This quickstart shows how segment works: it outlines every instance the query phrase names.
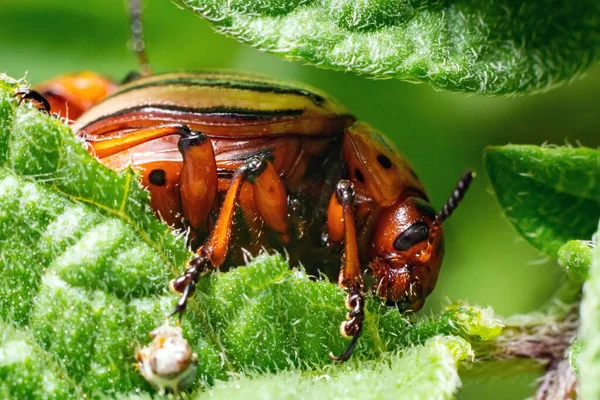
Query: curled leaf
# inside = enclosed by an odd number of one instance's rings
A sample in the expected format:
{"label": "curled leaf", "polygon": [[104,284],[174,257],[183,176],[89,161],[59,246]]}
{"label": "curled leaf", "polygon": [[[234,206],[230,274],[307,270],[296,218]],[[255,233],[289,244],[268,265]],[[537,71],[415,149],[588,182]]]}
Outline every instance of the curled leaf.
{"label": "curled leaf", "polygon": [[212,22],[218,31],[263,50],[323,68],[357,72],[376,78],[392,78],[431,83],[434,87],[457,91],[496,94],[528,93],[547,90],[577,76],[599,59],[600,39],[597,34],[600,27],[600,6],[596,0],[571,1],[551,0],[524,3],[507,0],[480,1],[474,0],[455,1],[329,0],[262,1],[242,0],[177,0],[183,5]]}
{"label": "curled leaf", "polygon": [[508,219],[529,242],[548,256],[557,257],[560,247],[570,239],[590,240],[597,227],[597,222],[600,217],[600,184],[600,151],[591,148],[555,147],[542,147],[527,145],[508,145],[497,147],[488,147],[485,154],[485,165],[497,198]]}

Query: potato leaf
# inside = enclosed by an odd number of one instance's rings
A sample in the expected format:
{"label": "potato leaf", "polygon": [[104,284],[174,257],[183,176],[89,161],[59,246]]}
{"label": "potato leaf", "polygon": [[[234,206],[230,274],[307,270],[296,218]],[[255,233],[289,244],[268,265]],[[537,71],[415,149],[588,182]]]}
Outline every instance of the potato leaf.
{"label": "potato leaf", "polygon": [[600,151],[589,148],[557,147],[541,147],[526,145],[508,145],[488,148],[485,154],[485,165],[497,198],[508,219],[530,243],[549,256],[556,257],[560,247],[568,241],[576,239],[590,240],[597,227],[597,222],[600,217],[600,171]]}
{"label": "potato leaf", "polygon": [[360,363],[352,362],[342,366],[334,365],[318,373],[306,374],[298,370],[282,372],[277,375],[249,376],[234,379],[228,382],[219,382],[216,387],[197,397],[197,400],[212,398],[240,399],[257,398],[301,398],[338,399],[342,398],[379,399],[396,399],[400,398],[421,399],[451,399],[461,383],[457,373],[457,362],[468,359],[474,355],[468,342],[463,339],[451,336],[437,336],[430,339],[422,345],[409,348],[403,352],[388,355],[382,360],[364,362]]}
{"label": "potato leaf", "polygon": [[[26,101],[19,108],[13,94],[22,83],[0,75],[0,280],[0,313],[3,335],[0,345],[0,382],[4,398],[67,398],[101,393],[110,395],[149,388],[133,367],[135,348],[147,338],[148,330],[159,321],[173,301],[166,293],[166,283],[174,271],[182,267],[189,256],[183,240],[155,218],[149,208],[148,195],[139,184],[133,171],[114,172],[100,165],[83,147],[67,127],[58,120],[39,111]],[[147,305],[144,310],[131,307],[141,302]],[[164,310],[154,310],[162,304]]]}
{"label": "potato leaf", "polygon": [[[0,85],[0,281],[0,391],[4,398],[128,397],[152,390],[134,368],[136,350],[149,341],[148,333],[163,322],[177,298],[166,291],[167,281],[183,268],[189,254],[182,239],[153,217],[146,192],[141,188],[133,171],[114,172],[98,163],[62,123],[25,102],[19,107],[12,95],[21,83],[1,76]],[[202,279],[183,321],[183,330],[200,360],[196,389],[241,374],[253,375],[291,369],[289,374],[275,375],[281,387],[292,384],[301,370],[315,372],[332,367],[328,352],[340,353],[348,342],[339,335],[339,324],[345,319],[344,292],[334,283],[311,280],[302,270],[292,270],[282,256],[262,254],[246,266],[223,273],[213,273]],[[438,316],[408,318],[370,297],[367,302],[365,329],[352,364],[369,375],[389,376],[406,362],[418,363],[422,369],[402,378],[414,388],[435,378],[445,398],[457,390],[456,360],[465,358],[471,347],[461,338],[477,343],[493,339],[501,333],[501,325],[488,310],[459,304],[447,308]],[[397,360],[391,370],[378,367],[371,361],[382,357]],[[389,354],[416,346],[401,356]],[[453,335],[453,339],[430,339],[441,335]]]}
{"label": "potato leaf", "polygon": [[518,2],[507,0],[418,1],[398,0],[298,0],[291,1],[271,0],[177,0],[183,5],[212,22],[217,31],[232,36],[261,50],[324,68],[355,72],[376,78],[394,78],[429,83],[438,88],[457,91],[496,94],[528,93],[547,90],[577,76],[599,59],[600,37],[596,34],[600,28],[600,4],[595,0],[566,1],[562,0],[548,0],[532,2]]}

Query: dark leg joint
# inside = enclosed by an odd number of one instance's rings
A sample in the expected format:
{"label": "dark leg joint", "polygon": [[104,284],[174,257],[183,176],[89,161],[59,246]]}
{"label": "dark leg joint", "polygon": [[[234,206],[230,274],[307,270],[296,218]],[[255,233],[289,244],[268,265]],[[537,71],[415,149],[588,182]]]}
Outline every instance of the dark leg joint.
{"label": "dark leg joint", "polygon": [[354,200],[355,191],[354,190],[354,185],[350,181],[346,180],[342,180],[337,183],[336,189],[336,193],[338,201],[341,205],[348,204],[353,204]]}
{"label": "dark leg joint", "polygon": [[182,293],[175,308],[174,312],[169,315],[169,318],[177,314],[179,315],[179,320],[181,320],[182,316],[186,309],[189,298],[191,298],[195,291],[196,285],[199,279],[208,269],[208,260],[206,257],[198,256],[189,262],[188,268],[183,275],[173,280],[170,285],[173,290]]}
{"label": "dark leg joint", "polygon": [[266,159],[263,157],[253,157],[248,160],[244,166],[247,176],[247,180],[253,184],[255,178],[257,177],[263,172],[267,165]]}
{"label": "dark leg joint", "polygon": [[47,114],[49,114],[51,109],[50,104],[46,98],[38,92],[34,90],[24,90],[16,92],[13,97],[21,96],[18,102],[18,106],[20,106],[22,102],[26,99],[35,101],[39,103]]}
{"label": "dark leg joint", "polygon": [[192,131],[187,125],[182,125],[179,134],[181,137],[178,142],[178,148],[182,156],[189,149],[194,146],[202,144],[206,142],[208,138],[204,133],[197,131]]}

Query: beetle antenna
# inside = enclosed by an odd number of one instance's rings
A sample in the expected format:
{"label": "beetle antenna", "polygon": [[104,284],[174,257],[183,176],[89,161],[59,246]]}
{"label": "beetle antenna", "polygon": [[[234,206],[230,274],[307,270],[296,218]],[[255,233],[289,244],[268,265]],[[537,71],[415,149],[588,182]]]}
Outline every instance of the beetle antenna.
{"label": "beetle antenna", "polygon": [[129,0],[130,24],[132,39],[132,45],[137,57],[141,76],[147,76],[151,75],[151,69],[145,49],[145,44],[143,36],[142,11],[142,0]]}
{"label": "beetle antenna", "polygon": [[455,210],[458,204],[463,198],[471,183],[476,174],[467,169],[462,175],[454,190],[442,209],[437,215],[433,223],[434,225],[428,240],[427,246],[423,252],[418,256],[421,263],[425,263],[428,262],[432,254],[434,243],[439,231],[441,225]]}
{"label": "beetle antenna", "polygon": [[454,212],[457,207],[459,203],[463,198],[471,183],[476,174],[470,170],[466,170],[462,175],[454,190],[449,198],[443,207],[436,217],[435,225],[440,225]]}

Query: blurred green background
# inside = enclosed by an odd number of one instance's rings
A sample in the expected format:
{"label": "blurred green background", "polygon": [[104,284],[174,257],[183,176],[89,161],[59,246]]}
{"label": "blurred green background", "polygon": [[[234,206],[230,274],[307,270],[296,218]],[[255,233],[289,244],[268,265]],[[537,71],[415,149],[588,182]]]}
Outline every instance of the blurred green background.
{"label": "blurred green background", "polygon": [[[181,10],[167,0],[147,0],[144,15],[146,43],[153,70],[157,72],[206,68],[224,68],[253,71],[304,82],[320,88],[337,98],[357,115],[391,137],[413,163],[437,208],[442,205],[462,171],[468,167],[479,173],[472,190],[446,227],[447,256],[437,289],[428,301],[428,307],[434,310],[449,299],[463,299],[475,304],[493,306],[497,313],[504,315],[531,311],[546,301],[562,278],[555,261],[546,259],[526,243],[504,219],[493,197],[481,162],[484,146],[511,143],[547,143],[582,145],[595,147],[599,146],[598,123],[600,116],[600,68],[589,71],[585,77],[546,94],[515,98],[488,98],[436,91],[430,87],[389,80],[373,81],[351,74],[320,70],[280,60],[213,32],[208,23],[186,10]],[[33,83],[67,72],[89,69],[120,79],[137,68],[135,56],[128,49],[129,32],[125,1],[110,0],[81,1],[49,0],[2,0],[0,19],[0,71],[14,77],[26,76]],[[467,381],[458,398],[510,399],[531,396],[535,390],[533,373],[483,382]]]}

